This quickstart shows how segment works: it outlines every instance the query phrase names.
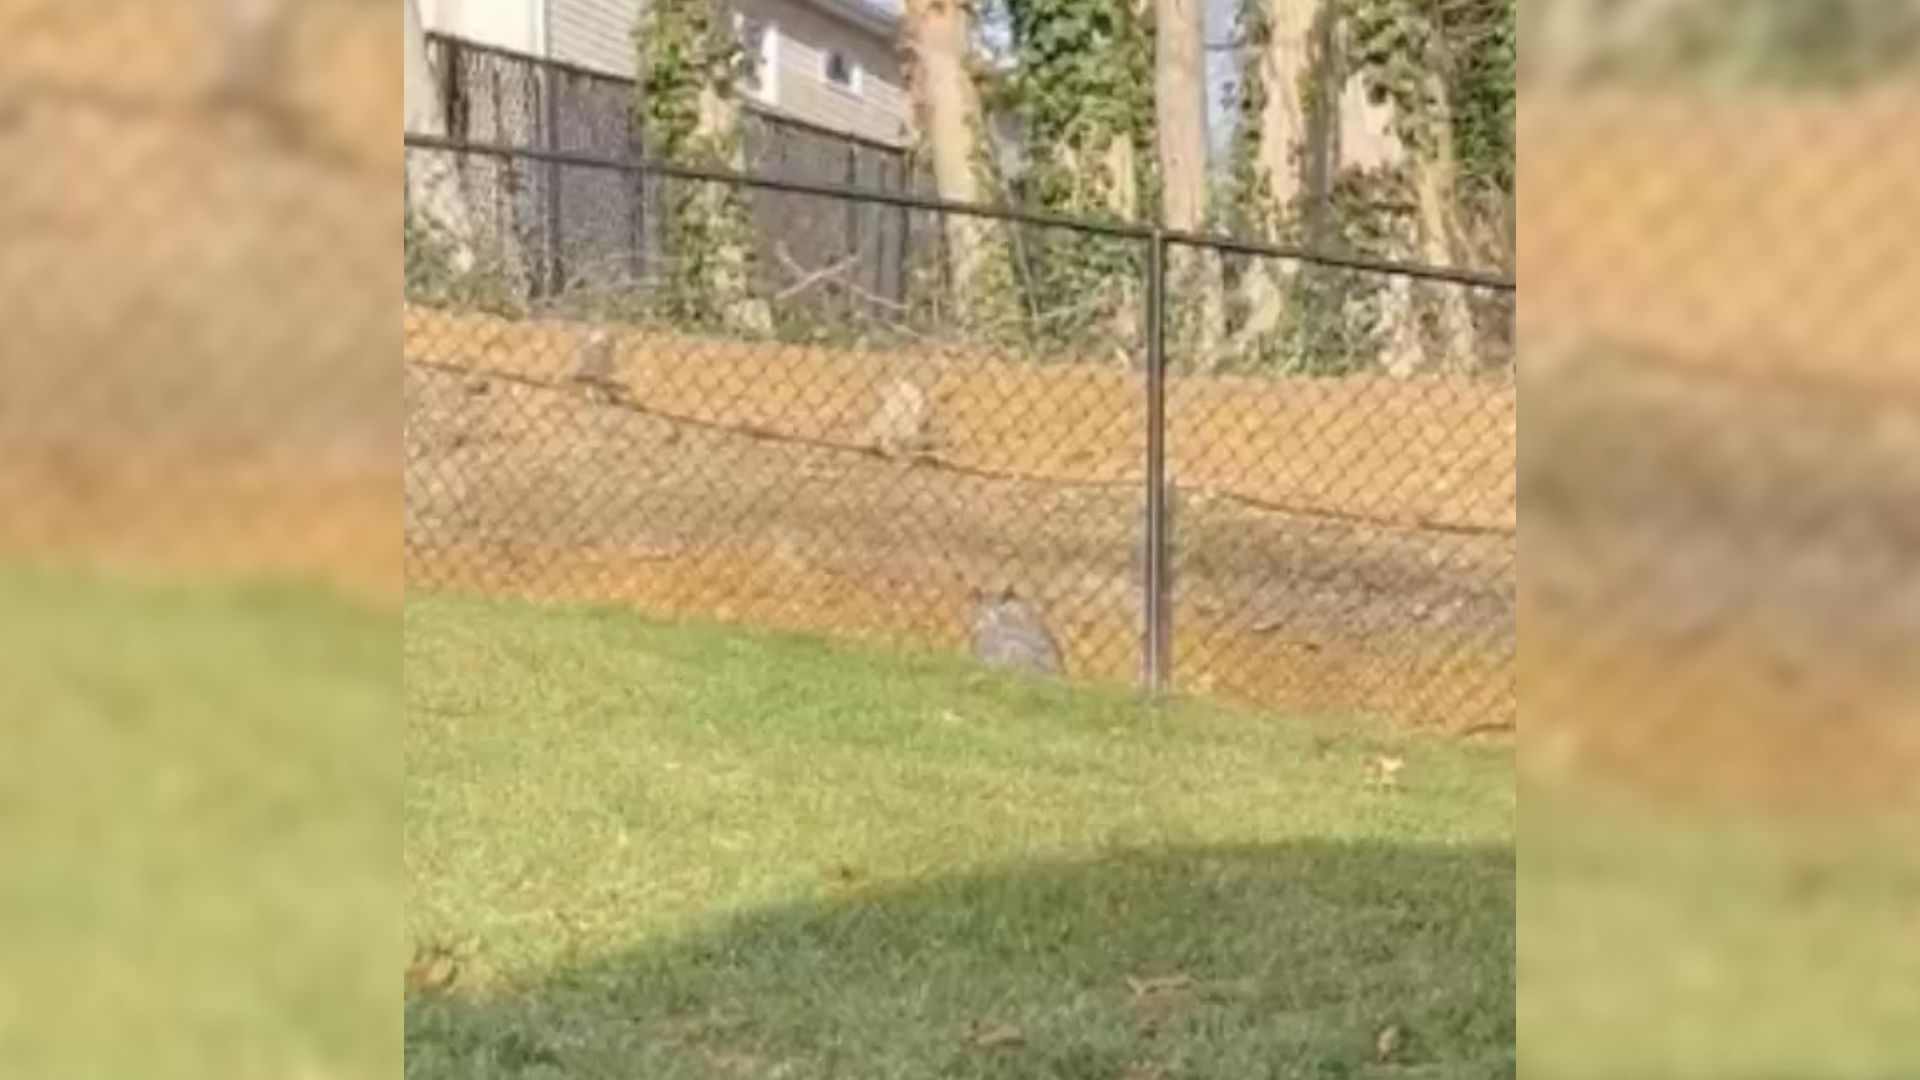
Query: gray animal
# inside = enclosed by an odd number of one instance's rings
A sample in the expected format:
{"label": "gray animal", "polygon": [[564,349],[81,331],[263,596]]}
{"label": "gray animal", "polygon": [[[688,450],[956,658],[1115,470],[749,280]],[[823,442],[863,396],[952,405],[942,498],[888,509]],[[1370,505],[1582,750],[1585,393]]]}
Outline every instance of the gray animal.
{"label": "gray animal", "polygon": [[1009,586],[993,594],[975,594],[977,608],[972,630],[973,650],[977,658],[990,665],[1026,670],[1049,675],[1060,675],[1063,671],[1061,650],[1037,605],[1019,595]]}

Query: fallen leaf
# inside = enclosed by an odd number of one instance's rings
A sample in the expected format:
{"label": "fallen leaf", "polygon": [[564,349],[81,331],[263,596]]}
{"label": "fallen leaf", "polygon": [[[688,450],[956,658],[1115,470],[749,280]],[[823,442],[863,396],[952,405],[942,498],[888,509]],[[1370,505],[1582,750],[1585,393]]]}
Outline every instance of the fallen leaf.
{"label": "fallen leaf", "polygon": [[1370,775],[1375,786],[1387,789],[1394,789],[1398,787],[1398,778],[1405,765],[1404,759],[1397,756],[1381,755],[1375,758],[1370,767]]}
{"label": "fallen leaf", "polygon": [[424,942],[416,947],[414,957],[404,970],[404,985],[409,990],[425,993],[441,993],[453,987],[460,974],[460,964],[452,947],[440,942]]}
{"label": "fallen leaf", "polygon": [[1004,1048],[1021,1045],[1026,1041],[1023,1032],[1011,1024],[987,1025],[977,1021],[972,1026],[969,1039],[974,1046],[984,1049]]}
{"label": "fallen leaf", "polygon": [[1183,974],[1140,979],[1129,976],[1126,980],[1128,986],[1135,997],[1143,997],[1173,993],[1191,989],[1194,985],[1193,977]]}
{"label": "fallen leaf", "polygon": [[1381,1030],[1375,1040],[1376,1061],[1382,1063],[1388,1062],[1398,1055],[1404,1044],[1404,1031],[1398,1024],[1392,1024]]}

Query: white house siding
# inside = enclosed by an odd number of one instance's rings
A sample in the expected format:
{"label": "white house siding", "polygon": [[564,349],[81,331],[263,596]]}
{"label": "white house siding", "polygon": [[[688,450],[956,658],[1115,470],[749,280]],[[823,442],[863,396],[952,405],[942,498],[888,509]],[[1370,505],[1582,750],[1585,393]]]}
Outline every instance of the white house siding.
{"label": "white house siding", "polygon": [[636,74],[637,58],[634,30],[642,6],[639,0],[546,0],[549,5],[550,53],[552,58],[611,74],[629,78]]}
{"label": "white house siding", "polygon": [[[764,107],[822,127],[897,146],[907,142],[910,112],[896,42],[873,27],[829,13],[814,0],[734,0],[741,14],[769,22],[778,33],[776,89]],[[629,79],[636,75],[637,51],[633,34],[644,0],[422,0],[422,16],[428,30],[517,52],[540,55]],[[831,84],[823,76],[827,50],[836,49],[856,61],[863,73],[857,94]]]}
{"label": "white house siding", "polygon": [[543,51],[540,0],[421,0],[421,17],[425,30],[517,52],[539,54]]}
{"label": "white house siding", "polygon": [[[906,142],[909,108],[904,91],[902,69],[895,42],[829,15],[806,0],[740,0],[739,6],[748,16],[768,20],[780,33],[775,110],[824,127],[892,144]],[[823,75],[827,50],[836,49],[856,61],[863,72],[858,94],[828,83]]]}
{"label": "white house siding", "polygon": [[[909,111],[900,61],[893,40],[823,12],[808,0],[738,0],[740,13],[769,22],[779,34],[777,88],[768,108],[827,128],[893,144],[906,142]],[[548,0],[548,55],[556,59],[631,79],[636,73],[637,52],[632,35],[643,0]],[[859,94],[852,94],[824,79],[825,53],[831,47],[855,59],[864,73]],[[496,3],[524,8],[538,7],[534,0],[465,0],[469,3]]]}

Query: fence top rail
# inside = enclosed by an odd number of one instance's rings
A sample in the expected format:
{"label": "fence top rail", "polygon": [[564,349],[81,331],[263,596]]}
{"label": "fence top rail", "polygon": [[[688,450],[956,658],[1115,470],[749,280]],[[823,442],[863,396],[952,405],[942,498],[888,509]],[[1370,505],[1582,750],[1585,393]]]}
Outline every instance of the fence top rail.
{"label": "fence top rail", "polygon": [[956,202],[931,196],[845,184],[820,183],[677,164],[650,159],[622,161],[587,154],[466,141],[408,131],[403,140],[406,148],[469,154],[734,185],[740,187],[891,206],[1072,231],[1115,238],[1205,248],[1224,253],[1267,257],[1327,267],[1483,288],[1504,293],[1517,293],[1517,280],[1501,274],[1352,255],[1168,229],[1136,223],[1109,222],[1009,207]]}
{"label": "fence top rail", "polygon": [[616,74],[590,68],[574,62],[527,53],[507,47],[429,29],[423,34],[429,45],[440,44],[457,50],[524,64],[532,67],[550,69],[567,75],[631,85],[633,80]]}
{"label": "fence top rail", "polygon": [[[580,78],[600,81],[632,89],[636,81],[626,76],[595,69],[573,62],[547,57],[437,31],[427,31],[424,36],[428,41],[460,50],[527,65],[536,69],[543,68]],[[845,142],[869,151],[903,158],[908,154],[905,146],[849,132],[838,130],[747,100],[741,106],[749,113],[767,122],[801,132]]]}

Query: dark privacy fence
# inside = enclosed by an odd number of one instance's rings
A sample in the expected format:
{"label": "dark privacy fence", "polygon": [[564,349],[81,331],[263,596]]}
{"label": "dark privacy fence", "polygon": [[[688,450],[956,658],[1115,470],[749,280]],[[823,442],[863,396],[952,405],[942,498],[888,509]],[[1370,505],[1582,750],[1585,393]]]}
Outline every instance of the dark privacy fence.
{"label": "dark privacy fence", "polygon": [[[442,35],[429,35],[430,58],[447,104],[446,129],[456,140],[625,162],[646,156],[647,141],[634,116],[633,80]],[[477,188],[493,223],[516,232],[520,249],[529,254],[526,287],[547,294],[645,271],[648,261],[660,257],[658,220],[668,210],[644,174],[564,169],[531,162],[468,181]],[[856,261],[867,271],[860,284],[865,291],[897,301],[903,297],[907,216],[853,203],[816,217],[796,217],[776,201],[758,199],[754,208],[762,259],[771,265],[796,264],[809,271]],[[748,107],[743,121],[747,171],[814,183],[903,192],[911,185],[906,151],[902,149]]]}
{"label": "dark privacy fence", "polygon": [[[912,648],[970,650],[997,605],[1015,604],[1056,640],[1065,674],[1305,709],[1387,713],[1454,728],[1510,725],[1514,714],[1517,414],[1511,348],[1514,285],[1494,276],[1335,258],[1144,229],[945,204],[916,196],[418,138],[407,143],[411,177],[456,176],[487,192],[522,176],[657,193],[665,205],[713,205],[734,197],[824,230],[773,262],[762,234],[727,256],[719,245],[622,253],[632,235],[600,224],[609,273],[592,288],[532,295],[516,287],[511,236],[474,227],[465,254],[431,229],[409,229],[406,334],[406,560],[409,588],[630,604],[656,614],[800,629]],[[842,258],[845,225],[869,217],[898,222],[911,239],[902,265],[884,250],[864,253],[901,279],[896,297],[866,287],[875,264]]]}

